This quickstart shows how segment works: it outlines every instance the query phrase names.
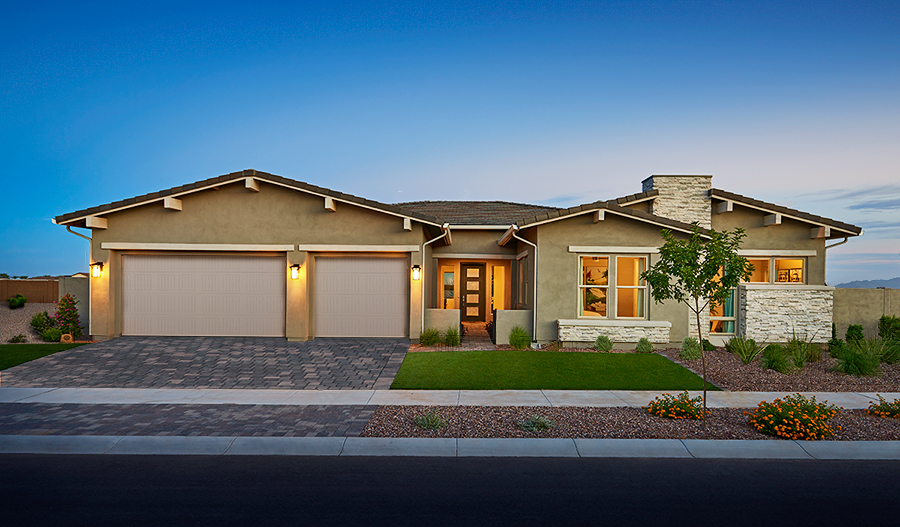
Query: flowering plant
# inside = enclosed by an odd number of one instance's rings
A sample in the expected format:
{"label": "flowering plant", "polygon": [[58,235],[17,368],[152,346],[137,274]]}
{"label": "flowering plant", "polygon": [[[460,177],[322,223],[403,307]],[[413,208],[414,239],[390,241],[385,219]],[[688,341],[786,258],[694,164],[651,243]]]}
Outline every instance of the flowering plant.
{"label": "flowering plant", "polygon": [[57,323],[57,327],[61,330],[63,334],[71,334],[74,338],[78,338],[83,335],[83,331],[79,323],[78,312],[76,306],[78,301],[68,293],[57,301],[57,309],[55,317]]}
{"label": "flowering plant", "polygon": [[[650,402],[648,406],[641,408],[648,410],[651,414],[674,419],[704,419],[704,413],[702,406],[703,400],[702,396],[691,399],[687,390],[676,396],[667,393],[660,395]],[[708,410],[705,415],[709,415]]]}
{"label": "flowering plant", "polygon": [[892,402],[887,402],[880,394],[876,394],[879,399],[879,403],[871,402],[867,410],[868,414],[886,418],[900,418],[900,399],[896,399]]}
{"label": "flowering plant", "polygon": [[[793,440],[800,439],[811,440],[822,439],[834,435],[834,430],[827,421],[839,413],[840,408],[833,405],[828,405],[826,400],[822,403],[817,402],[815,396],[808,399],[798,393],[781,399],[775,399],[772,403],[761,401],[755,411],[747,412],[750,416],[749,423],[760,432]],[[835,427],[840,431],[840,426]]]}

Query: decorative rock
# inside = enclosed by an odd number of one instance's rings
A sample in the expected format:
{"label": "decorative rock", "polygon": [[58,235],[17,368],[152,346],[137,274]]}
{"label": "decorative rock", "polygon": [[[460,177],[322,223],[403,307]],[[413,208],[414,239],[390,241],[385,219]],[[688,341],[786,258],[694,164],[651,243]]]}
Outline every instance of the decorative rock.
{"label": "decorative rock", "polygon": [[70,343],[74,342],[73,336],[70,334],[63,334],[61,337],[60,342],[63,343]]}

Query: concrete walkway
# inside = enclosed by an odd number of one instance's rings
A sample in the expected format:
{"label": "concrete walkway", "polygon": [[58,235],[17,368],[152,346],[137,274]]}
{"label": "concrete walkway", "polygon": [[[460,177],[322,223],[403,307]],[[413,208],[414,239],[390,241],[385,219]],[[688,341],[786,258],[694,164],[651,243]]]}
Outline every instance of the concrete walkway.
{"label": "concrete walkway", "polygon": [[[357,456],[518,457],[732,458],[755,459],[861,459],[900,460],[900,441],[828,441],[742,440],[512,439],[449,439],[326,437],[264,437],[209,435],[21,435],[0,435],[0,454],[240,455]],[[353,418],[358,421],[366,416],[359,413],[379,405],[565,406],[636,407],[645,405],[662,392],[640,391],[561,391],[549,390],[497,391],[278,390],[79,388],[0,388],[0,403],[8,407],[77,404],[87,408],[93,405],[145,405],[149,406],[254,405],[271,409],[300,406],[319,412],[328,407],[354,407]],[[764,400],[770,401],[789,392],[709,392],[710,407],[752,408]],[[803,394],[849,409],[866,408],[876,397],[875,393],[816,393]],[[900,393],[882,393],[888,400],[900,398]]]}
{"label": "concrete walkway", "polygon": [[[412,405],[435,406],[574,406],[597,407],[644,407],[659,394],[676,392],[650,391],[480,390],[290,390],[268,389],[176,389],[90,388],[34,388],[0,387],[0,403],[101,404],[206,404],[281,405]],[[762,401],[771,401],[795,392],[720,392],[708,392],[707,404],[712,408],[752,408]],[[815,396],[818,402],[826,402],[848,409],[865,409],[878,398],[875,392],[800,392],[807,396]],[[900,399],[900,392],[880,394],[887,400]],[[695,397],[703,393],[691,391],[690,396]]]}

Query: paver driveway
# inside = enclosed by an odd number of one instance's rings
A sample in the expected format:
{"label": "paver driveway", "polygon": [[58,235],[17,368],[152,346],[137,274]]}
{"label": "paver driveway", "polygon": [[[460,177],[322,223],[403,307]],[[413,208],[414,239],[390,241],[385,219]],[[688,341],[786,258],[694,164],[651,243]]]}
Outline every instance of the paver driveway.
{"label": "paver driveway", "polygon": [[409,347],[409,340],[400,338],[319,338],[305,342],[289,342],[284,338],[244,337],[120,337],[108,341],[82,346],[58,353],[3,371],[0,386],[29,387],[65,387],[275,389],[388,389]]}

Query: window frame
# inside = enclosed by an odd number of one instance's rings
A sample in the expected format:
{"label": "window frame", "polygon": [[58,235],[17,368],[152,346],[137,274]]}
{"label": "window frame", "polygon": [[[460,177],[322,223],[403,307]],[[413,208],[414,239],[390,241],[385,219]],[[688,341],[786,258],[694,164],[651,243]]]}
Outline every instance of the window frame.
{"label": "window frame", "polygon": [[[639,258],[644,260],[644,270],[646,271],[650,264],[650,254],[626,253],[578,253],[576,262],[578,276],[576,290],[576,311],[578,319],[587,320],[621,320],[625,321],[650,320],[649,313],[649,284],[643,280],[643,285],[629,286],[618,286],[618,258]],[[606,286],[588,285],[582,283],[584,275],[583,258],[606,258],[609,271]],[[618,316],[618,292],[621,289],[643,290],[640,307],[644,315],[637,317]],[[582,291],[587,288],[606,288],[607,312],[606,316],[584,315],[583,295]]]}
{"label": "window frame", "polygon": [[[587,254],[589,255],[578,254],[578,281],[577,292],[578,318],[591,320],[606,319],[610,319],[610,284],[613,274],[609,261],[615,259],[609,255],[597,255]],[[589,284],[584,284],[584,267],[583,260],[586,258],[605,258],[607,261],[607,281],[606,285]],[[606,315],[586,315],[584,309],[583,290],[592,289],[604,289],[606,293]]]}
{"label": "window frame", "polygon": [[[779,255],[774,251],[772,256],[761,256],[745,257],[747,260],[754,261],[766,260],[768,264],[768,281],[764,282],[741,282],[741,284],[763,284],[787,286],[798,285],[808,285],[808,256],[787,256]],[[785,282],[777,280],[776,260],[796,260],[801,262],[801,273],[802,279],[798,282]]]}

